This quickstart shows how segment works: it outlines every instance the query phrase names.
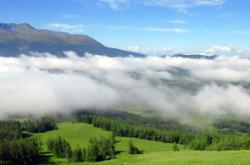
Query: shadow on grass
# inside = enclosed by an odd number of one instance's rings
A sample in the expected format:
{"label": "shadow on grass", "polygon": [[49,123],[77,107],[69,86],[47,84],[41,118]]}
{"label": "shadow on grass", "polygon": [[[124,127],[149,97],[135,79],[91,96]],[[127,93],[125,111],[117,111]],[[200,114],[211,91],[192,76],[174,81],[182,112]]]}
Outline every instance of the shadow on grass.
{"label": "shadow on grass", "polygon": [[39,160],[39,165],[54,165],[62,163],[63,162],[57,161],[52,161],[51,158],[53,157],[52,153],[48,152],[42,152],[42,153]]}
{"label": "shadow on grass", "polygon": [[115,139],[115,144],[116,144],[118,143],[123,141]]}
{"label": "shadow on grass", "polygon": [[[60,158],[59,160],[55,159],[53,159],[54,157],[52,153],[50,152],[42,152],[40,157],[38,161],[38,164],[41,165],[57,165],[62,163],[66,163],[64,161],[60,161]],[[124,152],[126,151],[124,151],[118,150],[120,151],[116,151],[115,154],[116,156]],[[108,161],[112,159],[107,159],[109,160],[101,160],[104,161]],[[117,157],[113,158],[116,159],[117,159]]]}
{"label": "shadow on grass", "polygon": [[115,155],[118,155],[122,153],[122,152],[126,152],[124,151],[117,151],[116,150]]}

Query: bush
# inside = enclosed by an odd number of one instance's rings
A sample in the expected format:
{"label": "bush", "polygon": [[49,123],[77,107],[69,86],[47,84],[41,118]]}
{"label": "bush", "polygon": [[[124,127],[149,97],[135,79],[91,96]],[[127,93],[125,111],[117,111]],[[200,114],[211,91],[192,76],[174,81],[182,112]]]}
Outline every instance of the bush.
{"label": "bush", "polygon": [[174,143],[173,146],[173,151],[179,151],[180,150],[177,143]]}
{"label": "bush", "polygon": [[129,144],[129,154],[142,154],[143,152],[143,151],[138,149],[133,143],[132,141],[129,141],[128,146]]}

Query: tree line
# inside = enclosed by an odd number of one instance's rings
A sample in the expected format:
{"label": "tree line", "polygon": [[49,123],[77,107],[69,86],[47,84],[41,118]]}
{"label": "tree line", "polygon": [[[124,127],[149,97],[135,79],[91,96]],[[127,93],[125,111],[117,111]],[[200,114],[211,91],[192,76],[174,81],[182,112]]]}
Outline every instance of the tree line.
{"label": "tree line", "polygon": [[34,133],[38,133],[45,132],[57,129],[56,123],[55,122],[52,118],[48,117],[41,117],[43,118],[35,119],[30,119],[23,121],[22,125],[24,130],[30,132]]}
{"label": "tree line", "polygon": [[134,137],[142,139],[150,140],[159,141],[167,143],[171,143],[188,144],[191,140],[193,138],[193,134],[190,133],[186,131],[174,130],[170,129],[169,131],[166,131],[166,129],[163,129],[152,127],[142,124],[130,122],[123,120],[108,117],[100,115],[96,115],[86,114],[87,115],[83,115],[78,118],[79,121],[87,123],[92,124],[96,127],[99,127],[109,131],[111,131],[117,136],[130,137]]}
{"label": "tree line", "polygon": [[142,123],[138,123],[138,119],[134,121],[118,119],[114,116],[108,117],[107,115],[97,114],[93,114],[87,113],[89,114],[84,114],[77,118],[79,121],[91,124],[96,127],[102,128],[106,130],[111,131],[118,136],[133,137],[150,140],[159,141],[167,143],[171,143],[182,144],[187,148],[194,150],[219,150],[217,151],[226,150],[242,150],[240,149],[249,150],[250,148],[250,135],[246,134],[224,133],[216,130],[212,131],[203,130],[195,131],[187,131],[183,129],[169,129],[162,127],[152,125],[152,126]]}
{"label": "tree line", "polygon": [[[87,122],[88,119],[90,123],[92,119],[92,116],[101,116],[109,118],[111,118],[122,121],[126,121],[126,122],[135,124],[136,125],[140,125],[157,128],[159,129],[172,130],[181,130],[185,132],[194,132],[197,130],[192,127],[187,125],[180,124],[180,123],[176,120],[169,118],[165,118],[163,119],[159,117],[145,117],[138,115],[120,111],[105,111],[87,110],[82,110],[84,111],[79,111],[73,114],[77,119],[81,118],[81,116],[84,116]],[[88,117],[89,115],[89,119]]]}
{"label": "tree line", "polygon": [[246,133],[250,134],[250,124],[242,121],[240,121],[229,119],[218,119],[220,120],[216,120],[213,124],[214,127],[219,129],[224,130],[228,132],[237,133],[237,132],[242,133]]}
{"label": "tree line", "polygon": [[215,132],[204,132],[196,135],[195,136],[191,142],[189,143],[189,147],[194,150],[215,150],[219,151],[228,150],[250,150],[250,139],[249,135],[228,134],[227,134]]}

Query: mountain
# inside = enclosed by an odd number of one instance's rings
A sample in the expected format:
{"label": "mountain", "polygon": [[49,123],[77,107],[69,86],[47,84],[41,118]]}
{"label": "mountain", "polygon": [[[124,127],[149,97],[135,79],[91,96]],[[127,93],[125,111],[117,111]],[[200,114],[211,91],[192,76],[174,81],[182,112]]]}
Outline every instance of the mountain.
{"label": "mountain", "polygon": [[104,55],[113,57],[114,56],[128,56],[143,57],[143,54],[122,50],[114,48],[107,47],[90,37],[86,35],[81,35],[71,34],[64,32],[58,32],[46,30],[40,30],[35,28],[28,24],[24,23],[19,24],[11,23],[10,24],[4,23],[0,23],[0,56],[17,56],[23,53],[28,55],[32,52],[39,52],[43,53],[46,52],[57,55],[57,56],[61,57],[65,56],[63,52],[66,51],[72,51],[76,52],[80,56],[84,56],[85,53]]}
{"label": "mountain", "polygon": [[189,55],[179,54],[175,54],[177,55],[173,55],[170,57],[182,58],[197,59],[202,59],[213,60],[219,56],[215,55],[211,56],[201,55]]}

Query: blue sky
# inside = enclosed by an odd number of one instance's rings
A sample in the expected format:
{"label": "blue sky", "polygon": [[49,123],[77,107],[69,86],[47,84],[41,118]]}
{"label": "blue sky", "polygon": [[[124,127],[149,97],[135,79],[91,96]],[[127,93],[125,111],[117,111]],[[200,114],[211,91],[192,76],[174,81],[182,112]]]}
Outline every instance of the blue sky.
{"label": "blue sky", "polygon": [[224,54],[238,54],[243,55],[250,52],[250,1],[246,0],[5,0],[1,0],[0,3],[1,8],[0,13],[0,22],[26,22],[37,28],[44,28],[53,30],[66,31],[73,33],[87,34],[106,45],[114,47],[144,52],[151,52],[152,54],[163,53],[169,54],[182,52],[187,53],[196,53],[213,54],[217,53]]}

